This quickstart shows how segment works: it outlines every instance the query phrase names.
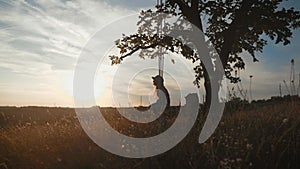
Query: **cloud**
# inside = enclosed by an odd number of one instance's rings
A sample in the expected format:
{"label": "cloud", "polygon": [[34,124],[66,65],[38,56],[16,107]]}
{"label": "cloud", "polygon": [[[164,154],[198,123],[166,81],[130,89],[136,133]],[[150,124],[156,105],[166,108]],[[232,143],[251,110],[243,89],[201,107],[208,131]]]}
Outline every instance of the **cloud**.
{"label": "cloud", "polygon": [[[71,1],[61,1],[57,0],[49,1],[18,1],[1,2],[1,18],[2,27],[6,27],[3,25],[11,25],[4,29],[0,29],[0,35],[3,40],[0,44],[2,50],[0,54],[1,57],[8,56],[13,57],[22,51],[28,54],[32,54],[33,58],[27,58],[27,62],[32,59],[36,61],[36,55],[40,55],[39,62],[49,63],[53,68],[64,69],[60,63],[63,62],[66,68],[71,68],[79,54],[82,48],[95,31],[108,22],[131,12],[129,10],[113,7],[102,1],[87,1],[83,0]],[[53,55],[58,55],[61,59],[57,58],[59,62],[54,62],[48,59],[49,57],[53,57]],[[6,62],[1,62],[0,67],[5,63]],[[69,60],[73,57],[73,61]],[[15,58],[17,61],[19,58]]]}
{"label": "cloud", "polygon": [[[17,0],[15,1],[0,1],[0,39],[0,73],[1,77],[0,84],[0,92],[6,96],[10,95],[10,104],[14,97],[17,103],[28,104],[30,99],[26,99],[18,97],[17,91],[27,96],[32,99],[29,103],[40,103],[39,98],[32,96],[33,91],[40,92],[41,99],[48,97],[44,91],[46,89],[40,86],[45,85],[56,92],[51,92],[51,98],[61,98],[59,81],[63,81],[67,77],[57,76],[63,71],[68,71],[73,72],[75,67],[76,61],[87,42],[96,32],[108,23],[119,18],[135,12],[134,10],[113,6],[104,1],[88,0],[76,0],[72,1],[56,0]],[[17,84],[9,87],[6,84]],[[72,78],[68,78],[70,82],[67,83],[72,83]],[[30,91],[23,90],[31,88]],[[69,105],[72,102],[67,101]],[[46,98],[43,103],[47,102]],[[70,73],[65,73],[71,76]]]}
{"label": "cloud", "polygon": [[146,8],[144,9],[152,8],[156,5],[157,1],[155,0],[143,0],[145,1],[137,0],[106,0],[104,1],[114,6],[117,6],[130,9],[137,9]]}

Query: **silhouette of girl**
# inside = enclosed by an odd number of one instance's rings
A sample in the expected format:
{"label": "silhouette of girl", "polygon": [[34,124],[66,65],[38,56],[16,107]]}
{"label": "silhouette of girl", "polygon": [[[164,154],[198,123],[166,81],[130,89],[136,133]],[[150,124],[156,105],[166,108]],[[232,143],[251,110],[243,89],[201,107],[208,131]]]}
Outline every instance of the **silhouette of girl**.
{"label": "silhouette of girl", "polygon": [[168,91],[164,85],[164,80],[160,75],[156,75],[158,76],[152,77],[153,81],[153,84],[156,88],[156,94],[158,98],[156,102],[150,105],[150,110],[154,111],[154,113],[160,113],[164,111],[165,110],[170,107],[170,97]]}

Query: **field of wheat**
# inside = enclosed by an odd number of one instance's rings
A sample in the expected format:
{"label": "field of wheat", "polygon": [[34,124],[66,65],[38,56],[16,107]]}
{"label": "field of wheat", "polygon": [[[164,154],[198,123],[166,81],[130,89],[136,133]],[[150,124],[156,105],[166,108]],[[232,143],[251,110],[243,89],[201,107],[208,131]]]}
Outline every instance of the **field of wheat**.
{"label": "field of wheat", "polygon": [[[243,110],[225,113],[217,129],[209,140],[202,144],[197,143],[198,138],[202,123],[196,124],[187,137],[175,147],[169,151],[158,156],[141,159],[135,159],[125,158],[111,154],[99,147],[86,135],[77,119],[74,109],[70,108],[26,107],[0,107],[0,169],[55,168],[82,168],[125,169],[129,168],[152,169],[178,168],[207,169],[294,169],[300,168],[300,102],[282,102],[280,103],[256,106]],[[150,125],[142,127],[130,125],[116,113],[116,109],[110,108],[106,108],[103,112],[111,125],[119,131],[128,135],[139,136],[154,135],[160,132],[158,127],[159,123],[154,123]],[[167,119],[167,125],[171,125],[174,119]]]}

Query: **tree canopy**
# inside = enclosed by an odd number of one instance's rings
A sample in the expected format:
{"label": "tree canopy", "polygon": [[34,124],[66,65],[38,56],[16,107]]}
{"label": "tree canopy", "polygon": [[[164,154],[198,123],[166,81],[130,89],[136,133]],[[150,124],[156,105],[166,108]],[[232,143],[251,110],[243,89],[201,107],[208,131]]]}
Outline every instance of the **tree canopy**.
{"label": "tree canopy", "polygon": [[[116,41],[116,45],[120,50],[120,56],[109,56],[113,64],[119,64],[125,58],[140,50],[141,55],[154,57],[148,53],[159,46],[171,52],[175,52],[181,54],[186,58],[194,62],[198,61],[201,63],[195,66],[195,84],[199,84],[200,80],[204,77],[204,83],[208,96],[210,92],[209,83],[215,83],[221,79],[212,82],[208,76],[207,71],[195,51],[191,49],[183,42],[171,37],[159,37],[159,35],[154,33],[153,27],[143,28],[149,21],[150,14],[154,14],[162,12],[185,19],[203,31],[219,55],[224,68],[226,77],[233,82],[238,82],[240,78],[233,75],[234,70],[239,69],[244,69],[245,65],[244,61],[240,54],[247,51],[252,57],[254,62],[258,61],[256,57],[256,52],[262,52],[265,45],[267,45],[268,39],[273,40],[276,44],[281,43],[284,45],[288,45],[293,34],[292,30],[300,27],[300,13],[293,8],[286,9],[280,6],[283,0],[228,0],[224,1],[220,0],[215,1],[197,0],[166,0],[161,6],[157,6],[155,11],[149,10],[140,12],[140,21],[138,22],[139,30],[136,34],[130,35],[125,35],[118,41]],[[181,27],[180,22],[176,22],[172,27]]]}

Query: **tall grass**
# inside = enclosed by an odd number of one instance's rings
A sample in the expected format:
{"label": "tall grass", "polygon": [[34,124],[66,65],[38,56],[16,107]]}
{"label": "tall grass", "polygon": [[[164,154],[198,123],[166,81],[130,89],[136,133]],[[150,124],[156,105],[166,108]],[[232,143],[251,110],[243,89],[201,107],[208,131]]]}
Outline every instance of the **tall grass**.
{"label": "tall grass", "polygon": [[[262,169],[277,169],[285,168],[296,169],[300,168],[300,106],[299,102],[289,102],[282,104],[275,104],[266,106],[254,107],[246,111],[226,113],[223,117],[217,129],[211,138],[203,144],[198,144],[197,142],[200,130],[196,124],[191,133],[179,144],[171,150],[163,154],[153,157],[142,159],[130,159],[124,158],[111,154],[100,148],[88,138],[82,129],[75,115],[74,109],[68,108],[41,108],[37,107],[17,108],[10,107],[0,108],[0,168],[90,168],[152,168],[202,168],[223,169],[236,168],[245,169],[249,168]],[[118,117],[114,109],[106,109],[104,113],[111,125],[125,134],[138,136],[139,135],[149,135],[157,134],[160,127],[157,127],[158,123],[142,127],[134,125],[129,125],[125,119]],[[168,119],[167,126],[171,124],[174,119]]]}

